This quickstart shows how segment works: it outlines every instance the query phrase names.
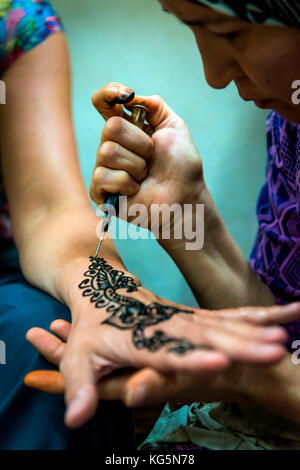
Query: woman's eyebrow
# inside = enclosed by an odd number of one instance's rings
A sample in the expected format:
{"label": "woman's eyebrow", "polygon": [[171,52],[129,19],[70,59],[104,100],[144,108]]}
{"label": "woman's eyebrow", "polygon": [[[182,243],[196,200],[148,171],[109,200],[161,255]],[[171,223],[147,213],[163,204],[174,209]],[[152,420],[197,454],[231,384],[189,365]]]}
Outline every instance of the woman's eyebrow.
{"label": "woman's eyebrow", "polygon": [[204,24],[204,23],[198,20],[189,21],[181,20],[182,22],[183,23],[189,26],[203,26]]}
{"label": "woman's eyebrow", "polygon": [[236,27],[237,27],[237,22],[235,19],[233,23],[232,18],[223,18],[221,19],[192,20],[181,20],[183,23],[189,26],[212,27],[216,27],[216,28],[229,26]]}

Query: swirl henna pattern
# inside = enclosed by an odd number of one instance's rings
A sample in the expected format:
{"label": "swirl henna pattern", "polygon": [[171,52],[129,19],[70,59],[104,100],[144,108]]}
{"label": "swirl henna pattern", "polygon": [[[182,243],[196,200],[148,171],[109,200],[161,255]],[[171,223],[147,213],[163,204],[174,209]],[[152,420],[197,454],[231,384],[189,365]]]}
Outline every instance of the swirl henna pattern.
{"label": "swirl henna pattern", "polygon": [[145,335],[145,328],[169,320],[173,315],[181,313],[193,314],[193,310],[185,310],[170,306],[166,306],[155,302],[147,305],[131,297],[118,294],[118,290],[122,288],[126,288],[127,292],[137,291],[139,285],[130,277],[124,275],[124,272],[115,270],[108,264],[104,258],[97,258],[90,256],[91,263],[88,270],[84,273],[85,279],[79,284],[79,288],[83,290],[82,295],[90,297],[90,301],[98,308],[105,308],[110,315],[108,319],[105,320],[101,323],[111,325],[120,329],[129,330],[133,331],[132,338],[134,346],[138,349],[147,349],[150,351],[156,351],[168,344],[169,346],[168,351],[180,355],[197,348],[197,346],[183,338],[168,337],[162,331],[158,330],[148,339]]}

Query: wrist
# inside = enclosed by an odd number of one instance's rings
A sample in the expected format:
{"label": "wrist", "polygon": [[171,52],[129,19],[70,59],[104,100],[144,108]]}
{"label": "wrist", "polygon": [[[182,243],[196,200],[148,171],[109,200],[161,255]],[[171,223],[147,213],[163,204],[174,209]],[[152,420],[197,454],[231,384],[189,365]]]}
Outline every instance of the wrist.
{"label": "wrist", "polygon": [[300,423],[300,414],[299,410],[300,396],[300,376],[297,365],[292,364],[291,355],[287,354],[285,358],[277,364],[267,367],[250,366],[244,367],[244,371],[243,378],[240,384],[242,392],[247,402],[255,404],[269,412],[295,422]]}
{"label": "wrist", "polygon": [[[181,208],[181,228],[179,222],[174,223],[173,219],[169,238],[158,237],[158,242],[162,247],[171,256],[176,256],[176,254],[186,251],[198,251],[205,252],[208,248],[208,242],[213,242],[216,226],[220,218],[213,200],[205,182],[201,182],[183,198],[180,204]],[[192,247],[193,241],[198,239],[202,241],[199,249],[196,242]],[[175,238],[175,232],[174,225],[179,228],[177,238]]]}
{"label": "wrist", "polygon": [[[56,298],[71,309],[72,313],[78,310],[77,306],[79,301],[82,300],[82,292],[79,286],[85,278],[85,274],[89,269],[91,262],[90,257],[92,253],[92,250],[87,250],[86,255],[82,254],[68,259],[61,260],[57,267],[57,274],[55,280]],[[99,256],[105,258],[109,266],[110,264],[115,270],[126,271],[122,262],[116,253],[114,254],[108,250],[105,249],[107,241],[104,246],[101,248],[102,252]]]}
{"label": "wrist", "polygon": [[[101,256],[96,259],[103,258],[105,261],[104,265],[96,263],[87,256],[74,258],[67,263],[64,263],[63,268],[57,278],[57,288],[58,294],[64,304],[68,306],[72,313],[72,318],[83,317],[86,311],[89,310],[89,317],[91,310],[85,308],[91,299],[90,294],[85,294],[84,290],[92,291],[91,294],[98,295],[100,292],[98,282],[99,278],[101,281],[101,273],[107,273],[110,280],[110,272],[117,271],[124,274],[124,276],[129,277],[129,285],[140,287],[141,284],[138,278],[127,271],[117,253],[104,248],[108,246],[103,244]],[[137,297],[145,297],[143,287],[130,293],[130,296]],[[103,309],[99,308],[94,311],[97,312],[97,317],[103,313]],[[107,314],[105,309],[105,316]]]}

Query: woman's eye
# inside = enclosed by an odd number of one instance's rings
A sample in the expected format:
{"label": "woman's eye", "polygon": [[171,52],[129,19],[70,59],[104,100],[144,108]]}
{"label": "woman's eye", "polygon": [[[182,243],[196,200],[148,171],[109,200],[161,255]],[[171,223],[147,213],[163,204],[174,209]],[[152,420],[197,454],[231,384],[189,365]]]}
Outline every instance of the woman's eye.
{"label": "woman's eye", "polygon": [[228,32],[230,33],[225,33],[220,35],[228,39],[233,39],[237,37],[239,33],[237,32]]}

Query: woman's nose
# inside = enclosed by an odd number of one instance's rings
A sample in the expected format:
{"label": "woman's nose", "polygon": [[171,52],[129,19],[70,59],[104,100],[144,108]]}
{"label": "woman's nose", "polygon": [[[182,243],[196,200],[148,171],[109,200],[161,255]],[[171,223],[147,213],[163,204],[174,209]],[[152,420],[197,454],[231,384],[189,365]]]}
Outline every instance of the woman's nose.
{"label": "woman's nose", "polygon": [[203,37],[203,32],[200,39],[196,32],[195,34],[199,50],[202,58],[205,76],[207,83],[213,88],[218,89],[222,89],[227,87],[232,80],[239,78],[241,78],[244,74],[238,63],[236,52],[227,40],[223,37],[217,37],[209,33]]}

